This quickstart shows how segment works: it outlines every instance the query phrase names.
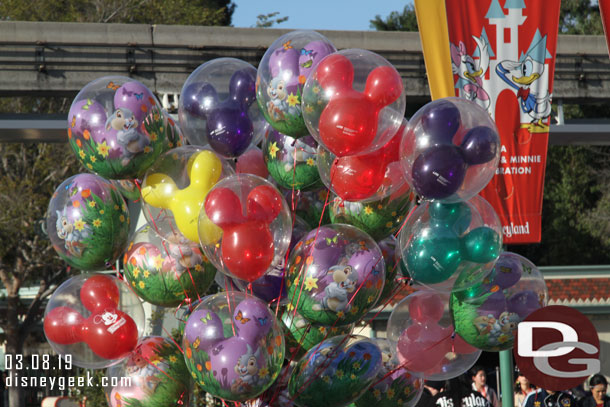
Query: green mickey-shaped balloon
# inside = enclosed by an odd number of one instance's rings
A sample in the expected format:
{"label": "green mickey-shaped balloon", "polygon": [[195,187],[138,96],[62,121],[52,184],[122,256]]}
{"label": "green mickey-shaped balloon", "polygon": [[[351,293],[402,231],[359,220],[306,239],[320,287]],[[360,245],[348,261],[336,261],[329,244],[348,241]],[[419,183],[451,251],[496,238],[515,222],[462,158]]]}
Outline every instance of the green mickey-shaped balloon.
{"label": "green mickey-shaped balloon", "polygon": [[434,284],[445,281],[452,276],[457,269],[462,259],[462,255],[460,249],[460,240],[457,234],[449,227],[436,225],[422,229],[407,246],[403,256],[406,260],[408,270],[411,277],[416,281],[425,284]]}

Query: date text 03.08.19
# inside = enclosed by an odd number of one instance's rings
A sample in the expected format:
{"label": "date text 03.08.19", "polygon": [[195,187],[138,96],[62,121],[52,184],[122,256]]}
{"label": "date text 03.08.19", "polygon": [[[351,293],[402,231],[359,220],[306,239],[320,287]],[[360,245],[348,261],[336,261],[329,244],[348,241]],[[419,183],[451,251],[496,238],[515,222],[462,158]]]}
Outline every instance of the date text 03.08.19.
{"label": "date text 03.08.19", "polygon": [[72,369],[72,355],[68,354],[60,356],[45,354],[33,354],[29,355],[17,354],[4,354],[4,365],[6,370],[43,370],[47,371],[52,370],[68,370]]}

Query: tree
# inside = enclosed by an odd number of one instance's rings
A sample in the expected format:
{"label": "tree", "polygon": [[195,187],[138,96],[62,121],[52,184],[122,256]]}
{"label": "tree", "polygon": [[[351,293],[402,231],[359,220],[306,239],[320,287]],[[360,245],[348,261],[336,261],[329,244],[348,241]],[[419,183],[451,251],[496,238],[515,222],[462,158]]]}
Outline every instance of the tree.
{"label": "tree", "polygon": [[[44,301],[51,295],[55,288],[67,275],[66,265],[59,259],[46,236],[42,233],[41,224],[44,219],[49,200],[57,186],[76,170],[76,160],[66,144],[29,143],[22,144],[0,144],[0,205],[3,209],[0,213],[0,280],[6,291],[6,311],[0,320],[0,325],[5,333],[6,352],[10,354],[22,354],[25,340],[42,317]],[[32,283],[39,283],[39,289],[34,299],[28,304],[20,299],[19,289]],[[10,407],[17,407],[21,405],[22,392],[20,387],[10,387]]]}
{"label": "tree", "polygon": [[231,24],[232,15],[236,6],[229,0],[177,0],[173,1],[155,0],[64,0],[60,1],[34,0],[30,1],[18,0],[5,0],[0,3],[0,19],[8,20],[29,21],[97,22],[108,23],[178,24],[189,25],[227,26]]}
{"label": "tree", "polygon": [[409,4],[404,7],[403,12],[393,11],[384,19],[379,15],[376,15],[374,19],[370,21],[370,27],[378,31],[418,31],[417,20],[413,3]]}
{"label": "tree", "polygon": [[279,15],[279,12],[272,12],[272,13],[257,15],[257,21],[255,25],[256,28],[269,28],[276,24],[280,24],[288,20],[289,18],[288,16],[273,18]]}

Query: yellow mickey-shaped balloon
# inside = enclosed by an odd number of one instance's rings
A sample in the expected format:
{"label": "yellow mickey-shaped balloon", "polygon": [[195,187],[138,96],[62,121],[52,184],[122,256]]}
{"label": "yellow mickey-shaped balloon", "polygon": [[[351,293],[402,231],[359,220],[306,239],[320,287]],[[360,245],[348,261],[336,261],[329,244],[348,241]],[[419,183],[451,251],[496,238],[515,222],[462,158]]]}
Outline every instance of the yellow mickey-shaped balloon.
{"label": "yellow mickey-shaped balloon", "polygon": [[187,164],[187,173],[190,179],[190,185],[180,190],[171,177],[162,173],[154,173],[147,176],[141,190],[143,199],[147,204],[159,208],[171,210],[174,216],[176,224],[179,230],[185,237],[194,242],[199,242],[198,227],[205,230],[203,244],[210,244],[219,240],[222,235],[222,230],[217,226],[207,219],[203,225],[198,225],[200,211],[207,194],[220,178],[223,169],[221,160],[211,151],[203,150],[191,156]]}

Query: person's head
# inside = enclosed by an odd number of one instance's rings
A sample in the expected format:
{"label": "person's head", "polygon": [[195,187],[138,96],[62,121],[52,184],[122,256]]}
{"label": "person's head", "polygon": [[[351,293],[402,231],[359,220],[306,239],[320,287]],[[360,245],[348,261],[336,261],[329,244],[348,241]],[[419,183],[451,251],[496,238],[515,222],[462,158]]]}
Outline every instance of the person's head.
{"label": "person's head", "polygon": [[597,403],[601,402],[606,394],[607,388],[608,383],[604,376],[600,374],[594,374],[589,381],[590,388],[593,396]]}
{"label": "person's head", "polygon": [[522,373],[518,372],[516,372],[515,392],[516,391],[527,390],[532,387],[530,382]]}
{"label": "person's head", "polygon": [[486,383],[486,376],[485,371],[483,367],[479,365],[475,365],[470,371],[471,378],[472,382],[477,386],[475,387],[482,388]]}

